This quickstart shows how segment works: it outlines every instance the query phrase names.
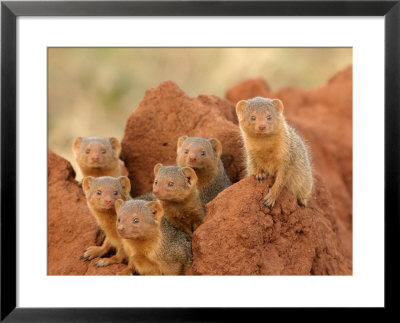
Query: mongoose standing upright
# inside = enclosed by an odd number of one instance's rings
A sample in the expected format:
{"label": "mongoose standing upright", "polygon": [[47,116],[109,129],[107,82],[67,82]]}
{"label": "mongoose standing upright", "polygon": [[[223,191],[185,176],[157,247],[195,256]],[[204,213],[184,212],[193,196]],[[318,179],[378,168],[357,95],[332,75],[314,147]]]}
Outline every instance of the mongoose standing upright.
{"label": "mongoose standing upright", "polygon": [[112,248],[116,248],[116,254],[109,258],[105,258],[101,259],[95,264],[97,267],[106,266],[110,264],[123,262],[125,255],[122,245],[122,241],[116,230],[116,219],[115,202],[117,199],[128,200],[131,186],[128,177],[123,176],[118,178],[110,177],[87,177],[83,178],[82,186],[86,196],[89,208],[96,219],[99,226],[104,232],[106,236],[102,246],[93,246],[88,248],[84,253],[81,258],[88,260],[98,257],[101,257],[108,253]]}
{"label": "mongoose standing upright", "polygon": [[170,166],[164,166],[160,163],[154,166],[155,179],[153,185],[153,193],[160,201],[164,211],[165,218],[175,227],[191,235],[202,222],[205,214],[205,209],[200,199],[198,190],[196,186],[197,180],[197,176],[194,170],[190,167]]}
{"label": "mongoose standing upright", "polygon": [[73,143],[73,151],[78,165],[82,172],[83,176],[91,176],[96,177],[107,176],[118,177],[123,175],[122,168],[124,164],[119,158],[121,149],[121,145],[117,138],[111,137],[112,138],[96,137],[77,137]]}
{"label": "mongoose standing upright", "polygon": [[115,206],[117,213],[117,230],[122,239],[124,248],[128,258],[128,267],[117,275],[130,275],[135,271],[141,275],[182,275],[190,266],[192,262],[191,239],[189,235],[171,225],[163,216],[163,210],[160,202],[156,201],[131,200],[125,202],[120,199],[116,201]]}
{"label": "mongoose standing upright", "polygon": [[182,136],[178,138],[177,147],[177,165],[184,167],[190,167],[194,169],[198,178],[197,185],[200,194],[200,198],[204,205],[212,200],[223,190],[232,184],[225,171],[223,164],[221,160],[222,146],[219,140],[214,138],[207,139],[199,137],[194,137]]}
{"label": "mongoose standing upright", "polygon": [[311,158],[309,154],[308,148],[304,142],[291,126],[289,126],[285,120],[283,113],[283,103],[278,99],[272,99],[256,97],[252,99],[239,101],[236,106],[236,110],[238,117],[247,157],[247,169],[248,175],[255,175],[256,179],[260,181],[265,179],[269,175],[274,177],[275,181],[264,199],[264,205],[272,207],[284,186],[295,195],[299,203],[305,206],[311,194],[313,186],[313,181],[311,163]]}

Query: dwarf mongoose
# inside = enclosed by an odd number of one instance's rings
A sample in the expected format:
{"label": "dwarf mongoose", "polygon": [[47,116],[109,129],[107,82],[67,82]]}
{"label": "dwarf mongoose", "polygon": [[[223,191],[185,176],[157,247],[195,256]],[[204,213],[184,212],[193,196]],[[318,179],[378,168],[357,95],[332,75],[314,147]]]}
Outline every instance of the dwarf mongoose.
{"label": "dwarf mongoose", "polygon": [[155,179],[153,185],[153,194],[160,201],[164,211],[165,218],[175,227],[191,235],[202,222],[205,214],[205,209],[200,199],[198,190],[196,185],[197,181],[197,176],[194,170],[190,167],[170,166],[164,166],[160,163],[154,166]]}
{"label": "dwarf mongoose", "polygon": [[122,239],[124,248],[128,258],[128,267],[117,275],[130,275],[136,271],[141,275],[182,275],[190,266],[192,262],[191,239],[189,235],[171,225],[163,216],[163,210],[160,202],[156,201],[131,200],[129,201],[117,200],[115,206],[117,213],[117,230]]}
{"label": "dwarf mongoose", "polygon": [[194,137],[182,136],[178,138],[177,147],[177,165],[184,167],[190,167],[194,169],[198,178],[197,185],[200,194],[200,198],[204,205],[206,204],[215,198],[219,193],[232,184],[225,171],[223,164],[221,160],[222,146],[219,140],[214,138],[207,139],[199,137]]}
{"label": "dwarf mongoose", "polygon": [[107,176],[118,177],[123,175],[122,171],[123,163],[119,158],[121,149],[121,145],[117,138],[111,137],[112,138],[96,137],[77,137],[73,143],[73,151],[78,165],[82,172],[83,176],[91,176],[96,177]]}
{"label": "dwarf mongoose", "polygon": [[111,257],[101,259],[94,264],[98,267],[121,262],[126,257],[122,245],[122,241],[116,230],[116,221],[115,200],[120,199],[125,200],[129,199],[129,194],[131,186],[128,177],[123,176],[118,178],[108,177],[83,177],[82,186],[86,196],[89,208],[96,219],[99,226],[104,232],[106,237],[102,245],[89,247],[84,253],[81,258],[88,260],[103,256],[109,252],[112,248],[116,248],[116,254]]}
{"label": "dwarf mongoose", "polygon": [[313,181],[311,163],[311,159],[308,148],[304,142],[291,126],[289,126],[285,120],[283,113],[283,103],[278,99],[272,99],[256,97],[252,99],[239,101],[236,106],[236,110],[247,156],[247,171],[248,175],[255,175],[256,179],[260,181],[265,179],[269,175],[273,176],[275,181],[263,201],[266,206],[273,206],[283,187],[295,194],[299,203],[305,206],[311,194],[313,186]]}

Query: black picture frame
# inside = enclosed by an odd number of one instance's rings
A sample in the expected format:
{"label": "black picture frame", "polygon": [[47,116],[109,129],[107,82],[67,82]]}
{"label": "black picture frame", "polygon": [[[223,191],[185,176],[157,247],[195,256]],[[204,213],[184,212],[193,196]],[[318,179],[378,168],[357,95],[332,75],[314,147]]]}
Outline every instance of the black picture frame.
{"label": "black picture frame", "polygon": [[398,256],[399,216],[399,166],[400,159],[399,134],[400,96],[400,0],[395,1],[85,1],[68,1],[64,2],[50,1],[43,2],[35,1],[2,1],[1,6],[1,321],[10,322],[84,322],[88,321],[107,322],[147,321],[151,322],[172,321],[178,322],[195,321],[240,321],[260,317],[267,318],[266,309],[222,308],[207,309],[193,308],[142,308],[138,309],[114,308],[16,308],[16,191],[17,187],[16,178],[16,39],[17,35],[16,20],[18,16],[384,16],[385,24],[385,200],[385,309],[395,309],[398,290],[398,273],[394,273]]}

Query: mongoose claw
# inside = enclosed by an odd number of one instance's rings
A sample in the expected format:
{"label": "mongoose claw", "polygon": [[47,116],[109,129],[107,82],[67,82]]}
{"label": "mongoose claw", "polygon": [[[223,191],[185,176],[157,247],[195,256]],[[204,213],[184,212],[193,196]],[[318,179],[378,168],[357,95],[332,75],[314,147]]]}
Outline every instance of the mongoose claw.
{"label": "mongoose claw", "polygon": [[264,172],[260,171],[254,175],[257,181],[260,182],[266,179],[266,174]]}
{"label": "mongoose claw", "polygon": [[263,203],[263,207],[267,207],[271,209],[272,207],[272,206],[268,204],[268,202],[264,200]]}
{"label": "mongoose claw", "polygon": [[266,206],[270,207],[271,208],[273,207],[275,203],[275,199],[272,197],[270,191],[266,196],[263,201],[263,205]]}
{"label": "mongoose claw", "polygon": [[103,252],[104,253],[100,247],[96,246],[92,246],[92,247],[87,248],[82,257],[88,261],[94,259],[94,258],[102,256]]}
{"label": "mongoose claw", "polygon": [[81,255],[79,259],[84,261],[88,261],[89,259],[89,257],[84,255]]}
{"label": "mongoose claw", "polygon": [[88,256],[84,254],[82,255],[81,255],[79,259],[85,261],[89,261],[90,260],[90,256]]}
{"label": "mongoose claw", "polygon": [[113,261],[112,263],[109,259],[105,258],[103,259],[102,259],[96,262],[94,265],[96,268],[107,266],[113,263]]}

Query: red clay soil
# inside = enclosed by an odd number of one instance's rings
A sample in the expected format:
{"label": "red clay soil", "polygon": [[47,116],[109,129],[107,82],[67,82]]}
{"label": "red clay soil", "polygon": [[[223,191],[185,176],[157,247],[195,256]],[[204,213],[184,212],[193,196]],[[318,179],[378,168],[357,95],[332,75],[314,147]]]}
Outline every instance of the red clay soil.
{"label": "red clay soil", "polygon": [[[194,232],[193,241],[194,263],[188,273],[209,275],[224,274],[265,275],[269,274],[298,275],[339,275],[352,274],[352,69],[348,68],[331,79],[326,86],[313,90],[285,89],[273,93],[263,79],[249,80],[232,87],[227,91],[227,100],[211,95],[201,95],[196,98],[189,98],[173,81],[167,81],[147,91],[144,97],[127,121],[121,154],[132,182],[132,197],[150,191],[152,187],[154,165],[159,162],[169,166],[175,164],[177,138],[182,135],[219,138],[223,146],[222,158],[228,174],[235,184],[219,194],[216,199],[208,204],[204,223]],[[238,100],[253,97],[257,95],[278,98],[284,102],[286,118],[307,141],[311,149],[314,167],[315,185],[313,196],[307,207],[300,207],[291,193],[284,190],[273,209],[262,207],[262,200],[267,191],[267,182],[259,183],[252,177],[244,178],[245,169],[241,139],[235,111],[235,104]],[[86,262],[78,259],[87,247],[100,244],[104,236],[97,225],[87,206],[84,194],[75,179],[75,173],[69,162],[49,151],[48,158],[48,274],[53,275],[112,275],[123,269],[123,264],[99,268],[92,266],[97,260]]]}
{"label": "red clay soil", "polygon": [[[248,177],[226,189],[207,205],[207,214],[204,222],[194,233],[192,246],[194,259],[190,274],[201,275],[337,275],[346,275],[351,274],[351,262],[344,256],[342,244],[337,234],[338,229],[336,216],[331,197],[319,176],[316,176],[313,194],[306,208],[299,206],[295,196],[291,193],[284,189],[272,210],[267,207],[263,207],[263,199],[268,190],[266,181],[260,183],[253,177]],[[272,185],[272,179],[268,178],[268,183]]]}
{"label": "red clay soil", "polygon": [[131,196],[136,196],[151,191],[154,178],[153,169],[156,164],[172,165],[176,164],[176,150],[177,140],[181,135],[196,136],[210,138],[214,137],[220,140],[223,146],[222,159],[229,178],[236,183],[244,174],[243,154],[240,148],[241,139],[239,129],[235,123],[236,119],[235,106],[227,100],[210,95],[201,95],[197,98],[189,98],[172,80],[161,83],[158,87],[147,90],[144,97],[137,108],[133,111],[126,124],[125,135],[122,141],[121,157],[129,171],[132,184]]}

